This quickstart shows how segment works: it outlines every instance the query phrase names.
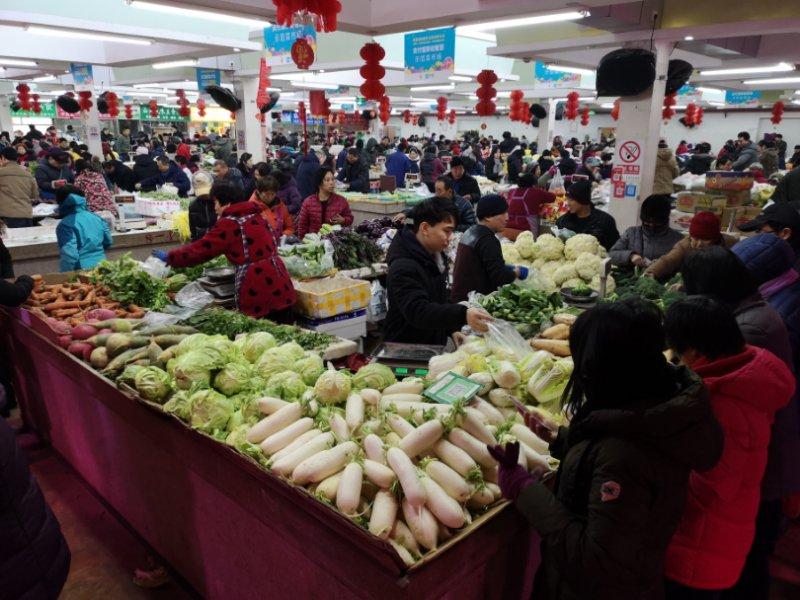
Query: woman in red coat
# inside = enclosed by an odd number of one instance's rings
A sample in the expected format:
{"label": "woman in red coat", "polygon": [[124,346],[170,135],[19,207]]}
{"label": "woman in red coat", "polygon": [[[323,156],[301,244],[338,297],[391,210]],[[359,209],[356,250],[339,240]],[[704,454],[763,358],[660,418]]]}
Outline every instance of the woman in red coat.
{"label": "woman in red coat", "polygon": [[299,213],[297,227],[297,235],[301,240],[307,233],[318,233],[323,224],[338,224],[346,227],[353,223],[353,217],[347,200],[334,192],[336,180],[332,170],[328,167],[322,167],[315,173],[315,186],[317,193],[309,196],[304,200]]}
{"label": "woman in red coat", "polygon": [[261,214],[263,207],[257,203],[242,200],[242,187],[227,181],[218,181],[213,184],[210,194],[215,203],[218,221],[203,237],[196,241],[166,253],[159,251],[155,255],[171,266],[182,267],[197,265],[223,254],[236,268],[235,286],[237,309],[250,317],[265,318],[271,314],[287,309],[295,303],[296,295],[289,275],[284,264],[277,253],[274,233]]}
{"label": "woman in red coat", "polygon": [[535,238],[539,237],[539,219],[543,205],[556,202],[556,195],[536,186],[536,181],[531,173],[526,173],[518,178],[518,187],[511,190],[508,195],[508,223],[502,233],[504,237],[514,241],[522,231],[530,230]]}
{"label": "woman in red coat", "polygon": [[684,363],[701,376],[708,391],[713,411],[724,431],[725,439],[722,457],[715,467],[707,471],[691,473],[689,491],[682,519],[665,554],[666,599],[703,598],[715,599],[737,582],[754,538],[756,515],[759,507],[761,482],[765,469],[774,413],[789,402],[795,387],[794,377],[785,363],[767,350],[746,345],[732,312],[707,297],[692,296],[673,304],[665,316],[665,327],[668,343]]}

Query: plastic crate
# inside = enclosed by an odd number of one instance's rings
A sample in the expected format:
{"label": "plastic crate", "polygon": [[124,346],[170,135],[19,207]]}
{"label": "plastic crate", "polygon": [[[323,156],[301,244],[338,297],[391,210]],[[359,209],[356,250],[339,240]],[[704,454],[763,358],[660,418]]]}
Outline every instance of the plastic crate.
{"label": "plastic crate", "polygon": [[340,314],[354,312],[366,307],[370,299],[370,284],[365,281],[341,277],[333,277],[293,283],[294,284],[298,299],[296,307],[301,314],[314,318],[326,318],[335,316]]}

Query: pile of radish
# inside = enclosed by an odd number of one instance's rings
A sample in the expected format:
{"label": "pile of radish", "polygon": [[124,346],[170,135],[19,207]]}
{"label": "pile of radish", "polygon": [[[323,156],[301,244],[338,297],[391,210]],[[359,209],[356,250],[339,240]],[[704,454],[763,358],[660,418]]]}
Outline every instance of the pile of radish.
{"label": "pile of radish", "polygon": [[246,444],[258,446],[267,458],[267,466],[273,473],[306,490],[379,537],[390,542],[407,565],[411,565],[501,499],[496,462],[487,450],[487,444],[521,442],[520,464],[528,468],[549,468],[548,445],[525,427],[515,411],[477,398],[465,407],[429,403],[422,397],[423,380],[410,378],[379,391],[370,388],[349,394],[343,407],[321,405],[311,393],[296,403],[269,397],[259,399],[259,411],[266,416],[246,431]]}

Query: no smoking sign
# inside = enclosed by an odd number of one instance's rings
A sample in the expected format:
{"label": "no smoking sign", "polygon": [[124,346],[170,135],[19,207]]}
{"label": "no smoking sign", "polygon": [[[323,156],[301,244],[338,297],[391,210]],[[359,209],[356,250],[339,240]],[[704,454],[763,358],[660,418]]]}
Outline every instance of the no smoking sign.
{"label": "no smoking sign", "polygon": [[621,162],[630,164],[637,162],[641,155],[641,147],[639,143],[631,140],[622,143],[619,150],[619,157]]}

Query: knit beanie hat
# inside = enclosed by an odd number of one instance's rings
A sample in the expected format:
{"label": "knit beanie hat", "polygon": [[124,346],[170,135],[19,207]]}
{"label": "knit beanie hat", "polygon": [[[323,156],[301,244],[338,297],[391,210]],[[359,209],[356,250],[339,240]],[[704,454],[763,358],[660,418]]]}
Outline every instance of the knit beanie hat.
{"label": "knit beanie hat", "polygon": [[506,201],[502,196],[495,194],[490,194],[482,197],[477,204],[476,216],[478,220],[493,217],[508,212],[508,205]]}
{"label": "knit beanie hat", "polygon": [[590,181],[586,180],[582,180],[572,184],[566,193],[570,198],[583,205],[591,205],[591,193],[592,185]]}
{"label": "knit beanie hat", "polygon": [[657,223],[668,223],[671,210],[671,205],[672,201],[670,196],[665,194],[654,194],[647,197],[641,205],[640,214],[642,220],[653,221]]}
{"label": "knit beanie hat", "polygon": [[721,236],[720,230],[721,228],[721,223],[718,217],[713,212],[704,211],[696,214],[692,219],[689,229],[690,236],[696,239],[705,240],[718,240]]}

